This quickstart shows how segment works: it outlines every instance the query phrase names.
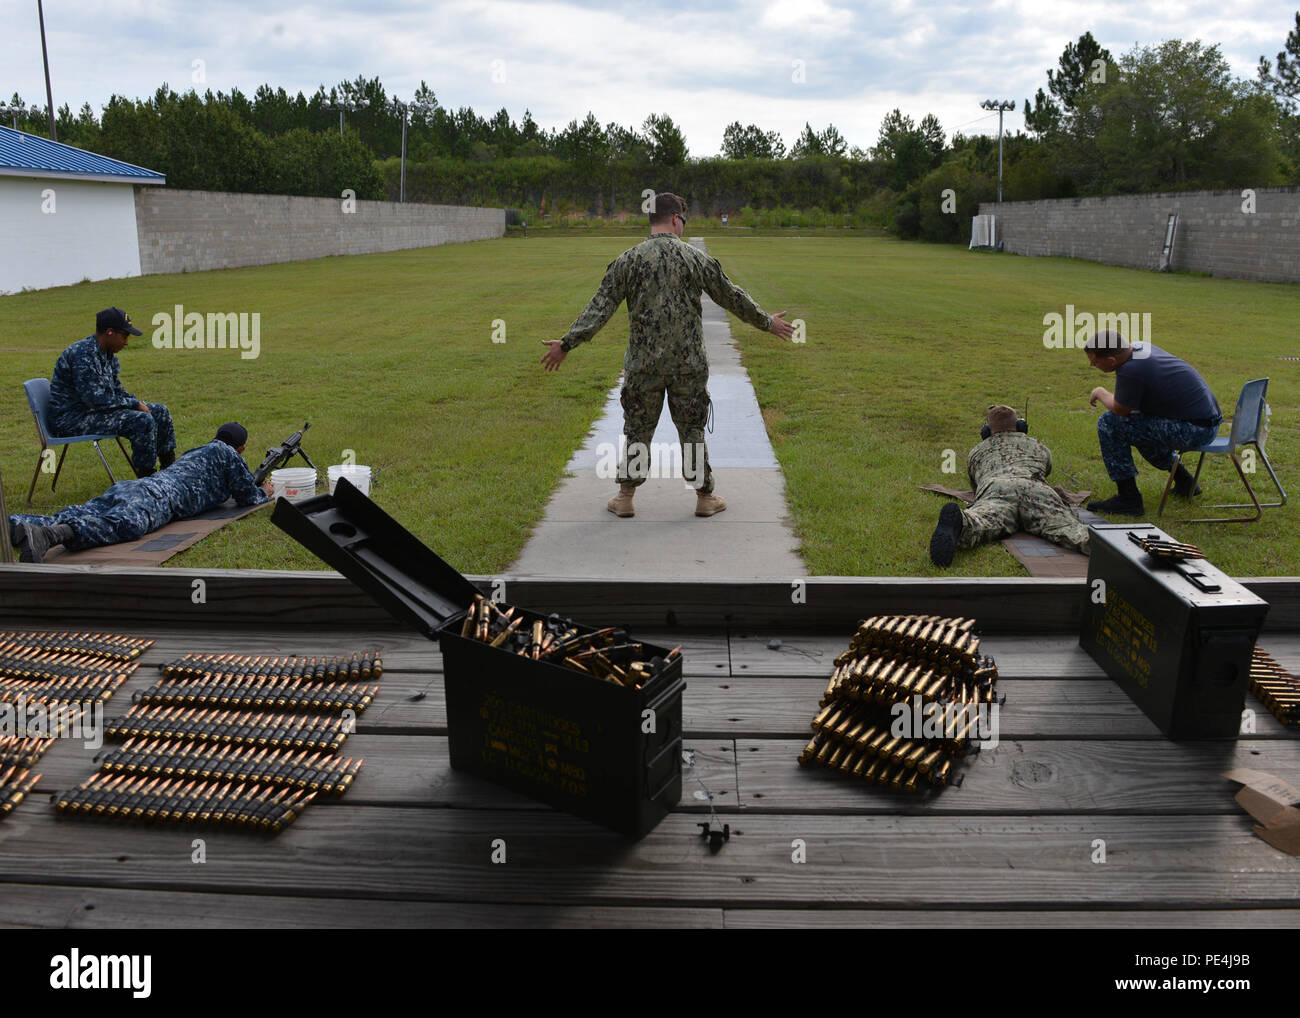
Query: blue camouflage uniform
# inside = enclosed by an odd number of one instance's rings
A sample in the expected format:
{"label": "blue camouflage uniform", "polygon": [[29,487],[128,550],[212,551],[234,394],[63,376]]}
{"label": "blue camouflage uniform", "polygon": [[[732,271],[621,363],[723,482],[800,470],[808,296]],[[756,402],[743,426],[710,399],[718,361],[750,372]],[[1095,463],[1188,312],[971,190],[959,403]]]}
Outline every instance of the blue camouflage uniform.
{"label": "blue camouflage uniform", "polygon": [[254,483],[252,474],[240,453],[224,441],[215,440],[183,454],[169,467],[149,477],[114,483],[105,493],[85,503],[67,507],[55,515],[15,514],[8,517],[11,529],[17,522],[39,526],[70,525],[75,536],[63,543],[70,551],[135,540],[174,520],[195,516],[233,497],[240,506],[254,505],[267,501],[266,493]]}
{"label": "blue camouflage uniform", "polygon": [[561,340],[565,351],[591,339],[609,320],[623,301],[627,301],[630,337],[624,363],[624,382],[621,394],[627,454],[620,467],[618,483],[635,487],[644,482],[650,458],[633,450],[649,450],[665,397],[681,443],[683,468],[691,485],[704,495],[713,492],[714,484],[704,439],[710,404],[707,388],[709,371],[703,336],[701,293],[707,293],[721,307],[762,331],[771,331],[772,317],[761,309],[744,290],[731,282],[716,259],[670,233],[656,233],[610,262],[600,288]]}
{"label": "blue camouflage uniform", "polygon": [[159,456],[174,451],[177,442],[169,409],[162,403],[146,403],[149,413],[138,410],[138,398],[126,391],[119,379],[119,363],[116,355],[105,352],[92,334],[65,349],[56,363],[51,381],[48,419],[53,436],[62,437],[87,434],[114,434],[129,438],[132,448],[132,465],[138,475],[152,471]]}
{"label": "blue camouflage uniform", "polygon": [[1138,476],[1132,452],[1135,447],[1147,462],[1165,473],[1173,468],[1175,451],[1197,448],[1214,440],[1223,417],[1216,397],[1199,373],[1188,363],[1149,343],[1136,343],[1128,360],[1116,370],[1115,400],[1132,411],[1125,417],[1106,410],[1098,420],[1099,447],[1109,477],[1116,482]]}

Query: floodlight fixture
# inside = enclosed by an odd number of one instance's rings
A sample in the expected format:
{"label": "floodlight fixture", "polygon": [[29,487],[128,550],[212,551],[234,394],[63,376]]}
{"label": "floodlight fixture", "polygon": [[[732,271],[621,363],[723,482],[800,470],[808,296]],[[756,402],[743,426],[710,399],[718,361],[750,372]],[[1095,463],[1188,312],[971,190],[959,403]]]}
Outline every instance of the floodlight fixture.
{"label": "floodlight fixture", "polygon": [[357,112],[368,108],[369,100],[362,98],[355,98],[346,96],[341,100],[323,107],[325,109],[339,112],[340,136],[344,131],[344,112]]}
{"label": "floodlight fixture", "polygon": [[1014,110],[1017,106],[1014,100],[987,99],[980,102],[980,107],[987,110],[998,112],[999,120],[998,143],[998,169],[997,202],[1002,202],[1003,150],[1003,116],[1005,112]]}

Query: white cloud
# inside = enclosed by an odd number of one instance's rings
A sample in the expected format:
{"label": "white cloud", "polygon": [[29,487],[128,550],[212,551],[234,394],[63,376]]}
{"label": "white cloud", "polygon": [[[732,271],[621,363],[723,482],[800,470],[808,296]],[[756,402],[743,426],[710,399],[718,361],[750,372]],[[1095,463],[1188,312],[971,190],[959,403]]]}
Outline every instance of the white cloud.
{"label": "white cloud", "polygon": [[[113,92],[146,98],[164,81],[179,90],[190,86],[193,59],[205,60],[208,88],[252,93],[261,83],[307,93],[347,78],[378,76],[391,94],[408,97],[424,79],[446,107],[470,106],[486,117],[504,105],[517,120],[528,106],[542,127],[559,127],[591,110],[602,121],[639,126],[649,112],[667,113],[682,126],[693,155],[716,154],[724,127],[735,119],[780,132],[790,143],[808,121],[817,130],[833,122],[850,143],[866,148],[874,143],[881,118],[896,106],[917,119],[933,111],[947,130],[995,131],[997,120],[978,109],[979,100],[994,96],[1022,101],[1044,85],[1064,46],[1088,30],[1117,56],[1134,46],[1178,37],[1220,44],[1236,74],[1251,78],[1260,53],[1272,56],[1281,48],[1294,17],[1274,2],[1244,0],[1230,9],[1219,0],[1155,0],[1154,6],[1109,0],[1004,0],[950,4],[929,0],[668,0],[651,8],[638,0],[373,0],[328,0],[278,8],[249,0],[83,0],[75,7],[48,5],[46,19],[56,104],[101,106]],[[7,21],[0,93],[43,103],[45,90],[35,14]],[[804,61],[804,81],[791,80],[793,60]],[[493,61],[502,61],[506,81],[493,81]],[[1007,117],[1008,131],[1022,126],[1018,112]]]}
{"label": "white cloud", "polygon": [[847,30],[855,18],[848,9],[832,7],[823,0],[776,0],[766,6],[761,17],[760,26],[770,30],[803,32],[814,35]]}

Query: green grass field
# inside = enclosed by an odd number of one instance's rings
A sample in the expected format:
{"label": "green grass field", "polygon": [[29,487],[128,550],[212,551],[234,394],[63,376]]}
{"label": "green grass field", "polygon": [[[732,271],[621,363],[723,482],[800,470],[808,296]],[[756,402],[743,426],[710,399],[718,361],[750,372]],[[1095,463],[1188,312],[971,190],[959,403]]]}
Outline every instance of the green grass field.
{"label": "green grass field", "polygon": [[[924,554],[942,499],[916,487],[925,482],[966,488],[965,459],[989,403],[1006,402],[1022,410],[1028,398],[1030,431],[1053,449],[1056,484],[1114,494],[1100,458],[1089,392],[1100,383],[1113,390],[1114,378],[1089,367],[1082,350],[1045,348],[1043,317],[1050,312],[1151,312],[1151,341],[1197,366],[1229,415],[1245,380],[1270,375],[1269,401],[1274,410],[1266,449],[1284,484],[1292,480],[1300,442],[1298,365],[1278,358],[1300,354],[1294,331],[1296,288],[1291,286],[1138,271],[1061,258],[1026,258],[884,239],[847,242],[828,239],[741,242],[723,238],[708,249],[769,308],[787,307],[809,323],[803,349],[745,342],[745,360],[786,478],[794,517],[810,573],[842,575],[928,575],[938,573]],[[1296,575],[1300,570],[1294,506],[1289,505],[1250,525],[1167,524],[1178,537],[1203,547],[1217,564],[1235,575]],[[1015,575],[1019,568],[1000,547],[960,553],[951,574]],[[1208,459],[1201,486],[1216,502],[1246,498],[1226,457]],[[1139,484],[1153,519],[1165,477],[1139,460]],[[955,450],[958,473],[943,473],[944,450]],[[1266,498],[1268,481],[1261,465],[1256,488]]]}
{"label": "green grass field", "polygon": [[[90,332],[95,309],[124,306],[144,332],[119,358],[129,390],[172,407],[182,450],[208,440],[222,421],[238,418],[250,429],[249,460],[310,419],[304,445],[322,471],[347,449],[377,469],[376,498],[449,561],[469,574],[501,572],[513,562],[618,375],[627,332],[623,312],[556,375],[540,371],[541,338],[558,338],[594,291],[606,264],[636,236],[531,233],[527,238],[253,268],[95,283],[0,298],[13,329],[1,344],[10,411],[0,423],[0,460],[10,511],[20,510],[36,459],[35,431],[19,385],[26,377],[48,376],[61,349]],[[812,574],[930,575],[925,548],[942,500],[916,487],[929,481],[965,487],[964,460],[989,402],[1029,403],[1030,430],[1053,449],[1058,483],[1111,494],[1097,450],[1090,388],[1111,382],[1089,367],[1081,351],[1045,349],[1043,315],[1055,311],[1151,312],[1153,341],[1197,365],[1229,413],[1243,380],[1271,375],[1269,454],[1287,484],[1299,449],[1297,364],[1278,359],[1296,354],[1293,287],[1141,272],[1060,259],[1016,258],[866,236],[739,237],[729,233],[705,238],[731,276],[769,310],[786,309],[807,322],[807,343],[785,346],[738,323],[734,326],[786,478],[794,523]],[[1202,545],[1218,565],[1238,575],[1298,574],[1293,506],[1248,526],[1168,525],[1178,537]],[[318,568],[321,564],[258,514],[224,528],[168,563],[185,567]],[[261,313],[261,356],[247,361],[231,350],[159,350],[150,345],[152,315],[180,303],[189,311]],[[100,494],[107,480],[88,445],[72,448],[57,494],[39,481],[34,512]],[[961,554],[950,575],[1020,575],[1021,568],[999,547]],[[1207,493],[1237,492],[1227,463],[1214,459],[1205,471]],[[1152,514],[1163,479],[1148,466],[1139,479]],[[946,449],[955,452],[958,473],[943,473]],[[505,343],[491,341],[497,319],[505,323]]]}
{"label": "green grass field", "polygon": [[[516,557],[620,369],[626,321],[615,321],[583,359],[583,370],[545,375],[539,366],[542,338],[559,338],[591,295],[605,264],[624,243],[577,240],[556,248],[529,240],[467,244],[360,257],[342,257],[262,267],[92,283],[0,298],[0,305],[20,326],[4,341],[3,388],[11,405],[0,429],[0,462],[11,512],[20,510],[36,461],[36,432],[20,386],[25,378],[49,375],[63,346],[93,331],[94,311],[115,304],[130,313],[142,332],[120,356],[122,382],[139,397],[166,402],[172,410],[181,450],[209,441],[222,421],[239,419],[251,432],[245,458],[255,467],[265,449],[311,420],[303,445],[321,471],[351,448],[360,462],[380,469],[374,490],[376,498],[449,561],[468,573],[500,571]],[[188,567],[321,568],[321,563],[271,524],[267,511],[223,528],[167,564]],[[150,319],[180,302],[188,311],[261,313],[260,357],[246,360],[232,350],[162,350],[152,347]],[[33,512],[98,495],[108,482],[89,444],[71,448],[56,494],[39,481]],[[119,478],[127,467],[113,445],[105,450]],[[505,343],[492,342],[494,320],[505,322]]]}

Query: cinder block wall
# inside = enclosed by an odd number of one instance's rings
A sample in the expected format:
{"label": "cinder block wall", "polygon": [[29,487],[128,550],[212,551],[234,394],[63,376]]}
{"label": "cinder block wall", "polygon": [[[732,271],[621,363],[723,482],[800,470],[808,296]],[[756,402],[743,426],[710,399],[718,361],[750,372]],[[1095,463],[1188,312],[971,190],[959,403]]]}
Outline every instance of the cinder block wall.
{"label": "cinder block wall", "polygon": [[352,201],[353,212],[345,212],[343,199],[273,195],[263,195],[138,187],[135,205],[142,274],[169,273],[257,265],[346,254],[364,254],[500,237],[505,233],[504,209],[367,201]]}
{"label": "cinder block wall", "polygon": [[1242,211],[1247,201],[1241,190],[1187,192],[981,204],[978,212],[997,216],[997,232],[1005,250],[1024,255],[1059,255],[1136,268],[1157,269],[1168,216],[1175,212],[1181,217],[1172,256],[1171,269],[1208,273],[1215,276],[1277,282],[1300,282],[1300,187],[1255,189],[1255,212]]}

